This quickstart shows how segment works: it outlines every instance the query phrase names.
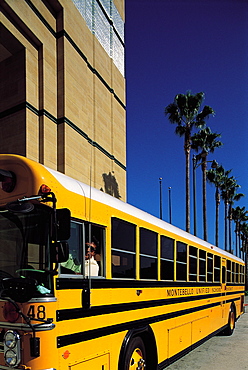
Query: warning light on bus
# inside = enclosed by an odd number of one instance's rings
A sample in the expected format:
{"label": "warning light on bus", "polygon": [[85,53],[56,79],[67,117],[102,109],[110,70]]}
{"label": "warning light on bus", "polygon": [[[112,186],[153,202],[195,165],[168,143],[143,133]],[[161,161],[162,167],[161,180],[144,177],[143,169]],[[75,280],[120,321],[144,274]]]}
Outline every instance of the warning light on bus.
{"label": "warning light on bus", "polygon": [[8,193],[12,192],[14,190],[16,183],[16,177],[14,173],[10,171],[5,171],[7,170],[0,169],[0,188],[4,191]]}
{"label": "warning light on bus", "polygon": [[6,302],[3,308],[3,315],[6,321],[13,323],[17,321],[19,317],[20,316],[16,306],[14,304],[10,302]]}
{"label": "warning light on bus", "polygon": [[47,185],[43,184],[40,186],[39,193],[40,194],[47,194],[51,192],[51,190]]}

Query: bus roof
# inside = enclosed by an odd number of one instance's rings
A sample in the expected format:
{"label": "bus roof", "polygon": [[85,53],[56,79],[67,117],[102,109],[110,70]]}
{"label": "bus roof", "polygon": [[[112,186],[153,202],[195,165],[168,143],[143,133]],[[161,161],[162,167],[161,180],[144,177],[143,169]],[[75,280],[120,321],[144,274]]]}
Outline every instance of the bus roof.
{"label": "bus roof", "polygon": [[239,262],[243,262],[241,259],[195,236],[175,226],[133,206],[116,198],[88,185],[47,167],[45,167],[66,189],[77,194],[81,195],[109,206],[113,208],[128,214],[132,215],[132,216],[154,225],[188,240],[201,245],[213,251],[218,252],[225,256],[236,260]]}

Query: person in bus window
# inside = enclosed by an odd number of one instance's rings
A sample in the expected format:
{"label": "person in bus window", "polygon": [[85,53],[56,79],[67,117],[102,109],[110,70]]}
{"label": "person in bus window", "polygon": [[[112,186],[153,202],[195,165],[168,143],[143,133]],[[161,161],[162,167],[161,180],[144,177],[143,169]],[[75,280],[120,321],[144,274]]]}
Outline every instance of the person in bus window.
{"label": "person in bus window", "polygon": [[85,256],[85,275],[88,276],[98,276],[99,272],[99,266],[95,258],[96,258],[96,244],[93,242],[89,243],[86,243],[87,251],[86,255]]}
{"label": "person in bus window", "polygon": [[[61,263],[62,268],[64,268],[65,269],[61,272],[64,273],[70,273],[81,274],[81,264],[78,264],[75,258],[73,258],[73,256],[70,252],[68,260],[65,262]],[[70,272],[71,271],[73,272]]]}
{"label": "person in bus window", "polygon": [[[88,243],[86,243],[86,249],[87,247],[85,258],[85,276],[94,276],[98,276],[99,272],[99,266],[96,260],[96,245],[94,242]],[[73,258],[73,255],[70,253],[67,261],[62,263],[61,264],[62,269],[62,273],[73,273],[77,275],[81,274],[81,264],[79,264],[76,258]]]}

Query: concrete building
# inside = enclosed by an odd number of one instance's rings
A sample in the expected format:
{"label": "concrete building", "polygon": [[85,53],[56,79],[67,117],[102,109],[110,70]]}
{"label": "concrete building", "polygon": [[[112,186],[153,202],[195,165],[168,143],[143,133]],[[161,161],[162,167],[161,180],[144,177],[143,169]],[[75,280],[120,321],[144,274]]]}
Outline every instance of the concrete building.
{"label": "concrete building", "polygon": [[73,177],[122,199],[126,200],[126,166],[125,88],[124,67],[124,0],[0,0],[0,143],[0,152],[20,154]]}

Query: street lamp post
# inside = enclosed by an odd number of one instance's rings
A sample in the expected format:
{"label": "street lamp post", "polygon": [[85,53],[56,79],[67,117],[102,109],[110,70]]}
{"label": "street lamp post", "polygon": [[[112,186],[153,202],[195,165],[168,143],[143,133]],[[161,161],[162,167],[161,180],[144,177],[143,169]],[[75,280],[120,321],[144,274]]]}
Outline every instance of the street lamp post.
{"label": "street lamp post", "polygon": [[162,179],[160,176],[159,180],[160,188],[160,219],[162,219]]}
{"label": "street lamp post", "polygon": [[171,225],[172,222],[172,210],[171,195],[171,187],[168,187],[168,191],[169,205],[169,221]]}

